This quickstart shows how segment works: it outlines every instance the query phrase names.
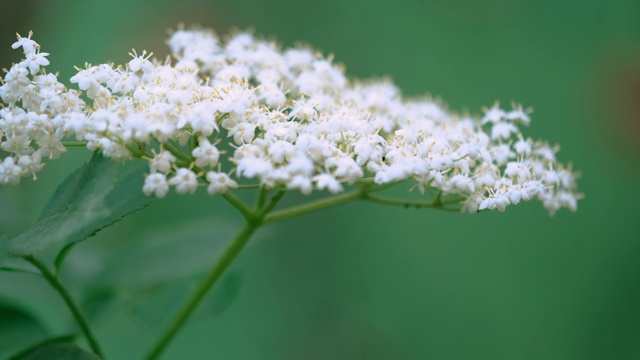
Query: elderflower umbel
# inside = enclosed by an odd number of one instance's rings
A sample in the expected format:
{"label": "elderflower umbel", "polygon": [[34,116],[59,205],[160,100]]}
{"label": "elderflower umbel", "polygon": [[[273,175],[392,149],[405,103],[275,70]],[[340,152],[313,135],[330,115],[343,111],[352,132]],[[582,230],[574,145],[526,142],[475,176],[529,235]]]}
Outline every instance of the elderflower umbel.
{"label": "elderflower umbel", "polygon": [[[496,104],[485,110],[481,119],[462,117],[429,100],[405,100],[391,82],[348,80],[340,67],[313,50],[302,47],[285,49],[247,33],[237,33],[224,42],[208,30],[177,30],[168,40],[175,62],[159,62],[150,58],[152,54],[133,52],[131,61],[123,66],[88,64],[69,80],[80,90],[68,89],[44,69],[50,63],[34,39],[19,36],[13,48],[23,47],[25,59],[7,70],[0,91],[3,106],[0,110],[0,148],[8,154],[0,163],[0,183],[13,184],[42,170],[42,158],[56,159],[66,151],[64,140],[84,141],[88,150],[101,150],[105,156],[122,160],[139,157],[149,161],[149,171],[142,190],[145,194],[163,198],[172,186],[177,193],[195,193],[199,183],[205,183],[209,194],[221,193],[237,187],[242,179],[255,179],[267,189],[279,188],[294,189],[306,194],[319,189],[339,194],[348,185],[363,181],[385,184],[412,179],[422,192],[428,187],[439,191],[441,195],[458,194],[464,211],[471,212],[487,209],[503,210],[510,204],[538,198],[552,215],[563,206],[575,210],[578,196],[571,168],[556,162],[557,147],[522,136],[521,127],[530,124],[530,111],[517,104],[506,110]],[[228,154],[217,147],[222,140],[232,141],[233,151]]]}

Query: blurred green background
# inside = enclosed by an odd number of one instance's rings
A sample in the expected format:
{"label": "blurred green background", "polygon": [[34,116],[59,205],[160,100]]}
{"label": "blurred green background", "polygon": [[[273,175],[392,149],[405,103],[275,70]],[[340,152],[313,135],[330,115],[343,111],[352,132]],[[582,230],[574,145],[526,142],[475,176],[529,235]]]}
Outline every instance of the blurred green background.
{"label": "blurred green background", "polygon": [[[125,63],[131,48],[154,51],[157,57],[167,56],[166,33],[180,22],[211,27],[221,35],[234,28],[251,28],[288,46],[304,41],[346,65],[349,77],[391,77],[408,97],[428,93],[442,98],[451,109],[477,114],[498,99],[507,106],[512,99],[535,108],[532,125],[524,134],[563,145],[558,157],[583,173],[578,186],[585,195],[576,214],[563,210],[551,219],[539,203],[515,205],[506,211],[468,215],[355,203],[264,228],[235,263],[216,290],[168,350],[165,359],[640,359],[640,219],[638,208],[640,137],[640,1],[515,1],[511,0],[407,1],[246,1],[3,1],[0,28],[0,57],[4,68],[21,57],[9,48],[17,31],[24,35],[31,29],[50,57],[52,70],[67,78],[86,61]],[[202,274],[204,267],[240,225],[240,219],[222,199],[198,193],[194,196],[169,196],[75,248],[61,276],[85,307],[109,359],[139,359]],[[74,326],[61,301],[40,278],[0,272],[0,358],[49,335],[68,333]],[[57,185],[90,155],[80,149],[47,166],[37,181],[0,189],[0,233],[18,234],[32,224]],[[288,194],[285,203],[301,202],[302,195]]]}

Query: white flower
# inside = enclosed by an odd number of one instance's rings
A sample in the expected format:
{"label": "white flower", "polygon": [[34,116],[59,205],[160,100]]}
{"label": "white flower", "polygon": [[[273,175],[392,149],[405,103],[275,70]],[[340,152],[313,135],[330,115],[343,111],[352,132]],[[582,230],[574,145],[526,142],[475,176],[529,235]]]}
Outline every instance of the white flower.
{"label": "white flower", "polygon": [[508,162],[505,171],[505,175],[506,175],[512,178],[517,178],[518,183],[522,183],[526,181],[531,179],[532,174],[531,173],[531,169],[529,165],[521,161],[519,162]]}
{"label": "white flower", "polygon": [[234,141],[237,145],[246,144],[250,144],[255,137],[255,133],[257,126],[250,123],[246,123],[242,122],[244,123],[240,123],[229,131],[229,136],[233,136]]}
{"label": "white flower", "polygon": [[240,115],[244,115],[246,111],[250,108],[252,104],[255,100],[254,91],[248,88],[246,84],[240,84],[233,82],[228,86],[221,90],[221,98],[217,105],[220,112],[225,113],[234,113]]}
{"label": "white flower", "polygon": [[149,159],[149,167],[152,173],[158,172],[163,174],[168,175],[174,165],[175,161],[177,160],[175,156],[169,152],[165,150],[161,150],[160,152],[156,154],[153,158]]}
{"label": "white flower", "polygon": [[258,99],[262,100],[268,105],[273,107],[277,107],[281,105],[286,103],[287,98],[285,93],[279,85],[275,84],[267,83],[263,83],[258,90]]}
{"label": "white flower", "polygon": [[331,157],[326,160],[325,165],[330,168],[334,168],[334,176],[349,184],[353,184],[356,180],[362,178],[363,172],[359,165],[350,157],[342,156],[340,157]]}
{"label": "white flower", "polygon": [[498,103],[496,103],[493,107],[486,110],[485,113],[484,117],[482,119],[482,124],[491,123],[498,123],[502,121],[506,117],[506,113],[501,109],[500,108]]}
{"label": "white flower", "polygon": [[42,53],[37,51],[35,51],[27,54],[27,58],[20,63],[19,65],[24,68],[28,68],[31,74],[34,75],[40,71],[40,67],[49,65],[49,61],[45,58],[50,54],[46,53]]}
{"label": "white flower", "polygon": [[518,132],[518,128],[514,125],[510,123],[504,122],[495,122],[492,128],[491,136],[492,140],[504,140],[508,139],[512,136],[510,135]]}
{"label": "white flower", "polygon": [[330,192],[334,194],[341,192],[343,188],[339,181],[333,176],[329,174],[324,173],[313,177],[313,180],[319,190],[323,190],[326,189]]}
{"label": "white flower", "polygon": [[21,37],[20,34],[16,34],[18,39],[15,43],[11,44],[13,49],[17,49],[18,47],[22,47],[25,53],[28,54],[34,52],[40,46],[35,41],[31,39],[32,34],[34,33],[30,31],[27,38]]}
{"label": "white flower", "polygon": [[211,136],[215,132],[219,131],[216,119],[217,106],[212,102],[199,102],[192,105],[188,112],[187,120],[191,125],[194,132],[199,133],[207,137]]}
{"label": "white flower", "polygon": [[287,184],[287,189],[293,190],[294,189],[298,189],[303,195],[308,195],[312,192],[313,188],[313,183],[309,177],[298,175],[294,175],[291,179]]}
{"label": "white flower", "polygon": [[290,159],[286,167],[287,171],[292,174],[300,175],[307,178],[313,174],[314,169],[313,162],[306,156],[302,154],[297,154],[291,159]]}
{"label": "white flower", "polygon": [[50,159],[55,159],[59,157],[67,151],[59,137],[53,134],[38,134],[37,139],[38,145],[40,146],[41,156],[46,157]]}
{"label": "white flower", "polygon": [[29,134],[25,133],[19,135],[13,134],[5,138],[7,139],[0,144],[0,149],[11,153],[20,154],[28,153],[30,149],[31,141]]}
{"label": "white flower", "polygon": [[144,183],[143,190],[144,194],[148,196],[152,194],[158,198],[162,198],[165,197],[169,190],[169,185],[164,174],[158,173],[152,173],[147,176]]}
{"label": "white flower", "polygon": [[475,193],[470,196],[466,198],[466,199],[463,203],[462,209],[461,210],[462,212],[475,213],[479,210],[480,205],[482,204],[484,199],[483,199],[482,195],[478,194],[479,193]]}
{"label": "white flower", "polygon": [[134,49],[132,54],[130,54],[133,58],[128,64],[130,69],[134,72],[141,71],[146,74],[152,73],[153,69],[153,64],[148,59],[154,54],[152,53],[147,54],[145,50],[141,55],[138,55]]}
{"label": "white flower", "polygon": [[510,121],[516,122],[520,122],[527,126],[529,125],[531,120],[529,114],[531,111],[530,109],[524,110],[520,104],[513,104],[513,110],[512,110],[506,114],[506,118]]}
{"label": "white flower", "polygon": [[21,155],[18,160],[17,164],[22,170],[23,174],[31,173],[35,181],[37,179],[36,174],[41,170],[44,165],[42,162],[42,158],[41,151],[37,149],[33,154],[29,155]]}
{"label": "white flower", "polygon": [[455,187],[455,191],[463,193],[475,193],[475,185],[472,179],[465,175],[459,174],[452,177],[451,181]]}
{"label": "white flower", "polygon": [[239,175],[249,178],[260,177],[264,177],[268,175],[273,170],[274,166],[268,159],[264,157],[246,156],[241,159],[237,160],[237,171]]}
{"label": "white flower", "polygon": [[543,172],[542,176],[542,180],[547,184],[552,185],[556,185],[559,183],[560,179],[559,174],[555,171],[552,169],[548,169]]}
{"label": "white flower", "polygon": [[[177,30],[168,41],[176,64],[151,60],[151,53],[135,54],[125,66],[87,64],[69,80],[77,89],[67,89],[52,72],[42,70],[50,63],[35,40],[19,37],[13,48],[23,47],[26,58],[9,69],[0,86],[0,149],[8,153],[1,165],[0,182],[15,184],[24,176],[34,176],[42,169],[42,158],[55,159],[66,151],[63,141],[86,141],[87,150],[101,150],[105,156],[123,160],[141,156],[150,162],[143,193],[163,197],[173,185],[178,193],[195,193],[199,176],[206,176],[208,194],[222,193],[236,187],[239,179],[250,179],[269,190],[286,188],[309,194],[315,190],[344,191],[344,186],[372,180],[376,184],[387,184],[412,179],[423,194],[428,186],[440,194],[461,196],[462,211],[474,212],[487,209],[504,210],[510,204],[537,199],[552,213],[563,207],[575,210],[578,198],[574,172],[556,160],[558,147],[524,137],[520,128],[529,124],[531,111],[516,103],[506,112],[496,103],[479,117],[455,115],[440,103],[427,99],[405,100],[390,81],[347,80],[343,68],[309,48],[285,49],[247,33],[238,33],[222,40],[209,30]],[[228,137],[233,143],[228,155],[216,146]]]}
{"label": "white flower", "polygon": [[5,77],[5,82],[9,84],[21,87],[25,87],[30,84],[30,79],[28,78],[29,72],[27,69],[18,65],[13,65]]}
{"label": "white flower", "polygon": [[296,101],[292,109],[291,114],[293,119],[308,119],[317,116],[317,112],[313,104],[310,100],[303,97],[300,101]]}
{"label": "white flower", "polygon": [[93,68],[89,68],[84,70],[80,70],[77,74],[70,78],[70,83],[77,83],[79,88],[82,90],[87,90],[91,88],[99,88],[99,83],[94,77],[96,69],[95,67]]}
{"label": "white flower", "polygon": [[20,182],[20,177],[22,176],[23,172],[22,168],[16,164],[14,157],[6,157],[0,165],[0,184],[16,184]]}
{"label": "white flower", "polygon": [[233,180],[228,175],[224,173],[214,172],[209,172],[206,174],[206,178],[209,183],[207,190],[210,195],[213,195],[218,193],[222,193],[226,192],[230,188],[237,188],[238,184]]}
{"label": "white flower", "polygon": [[185,168],[179,168],[174,176],[170,180],[169,178],[168,184],[176,187],[176,192],[180,194],[189,193],[194,193],[197,189],[198,185],[197,176],[192,170]]}
{"label": "white flower", "polygon": [[532,148],[530,142],[526,140],[520,135],[518,140],[514,145],[514,149],[516,153],[520,155],[529,156],[531,153]]}
{"label": "white flower", "polygon": [[497,165],[501,166],[506,164],[509,160],[514,158],[515,154],[511,150],[508,144],[493,145],[495,146],[491,149],[492,151],[493,161]]}
{"label": "white flower", "polygon": [[289,142],[281,140],[276,141],[276,142],[269,146],[268,150],[268,154],[274,162],[279,164],[283,162],[292,158],[296,153],[294,145]]}
{"label": "white flower", "polygon": [[479,210],[490,209],[488,210],[497,209],[501,212],[505,211],[506,207],[510,204],[510,201],[506,195],[506,191],[504,189],[500,189],[496,191],[490,189],[490,195],[483,200],[478,209]]}
{"label": "white flower", "polygon": [[195,165],[199,167],[207,167],[205,166],[213,167],[217,164],[220,154],[219,150],[215,146],[211,144],[207,138],[201,137],[198,141],[198,146],[192,151],[192,155],[195,159]]}

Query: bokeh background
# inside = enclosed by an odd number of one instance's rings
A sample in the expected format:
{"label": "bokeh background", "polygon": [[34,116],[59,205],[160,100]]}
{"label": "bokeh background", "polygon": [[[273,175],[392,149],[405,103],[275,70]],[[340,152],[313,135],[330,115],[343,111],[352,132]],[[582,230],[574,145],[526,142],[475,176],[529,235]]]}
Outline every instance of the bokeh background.
{"label": "bokeh background", "polygon": [[[640,359],[640,223],[638,194],[640,142],[640,1],[397,0],[251,1],[46,1],[1,1],[3,20],[0,24],[0,58],[4,68],[21,57],[9,48],[17,31],[24,35],[31,29],[63,79],[86,62],[126,62],[131,49],[154,51],[157,57],[167,56],[166,31],[181,22],[211,27],[221,35],[235,28],[252,29],[285,45],[306,42],[344,64],[350,77],[392,77],[407,97],[428,94],[439,97],[453,110],[477,114],[498,100],[507,106],[512,99],[535,109],[527,135],[563,145],[558,157],[583,173],[578,185],[585,194],[577,213],[562,211],[551,219],[538,202],[510,207],[507,212],[469,215],[355,203],[264,228],[231,268],[225,278],[165,354],[168,359]],[[83,305],[110,359],[139,359],[217,253],[242,222],[222,199],[198,193],[194,196],[169,196],[76,247],[61,275]],[[74,327],[66,308],[40,278],[0,272],[0,358],[47,336],[69,333]],[[18,234],[32,224],[57,185],[89,155],[80,149],[47,166],[37,181],[0,189],[0,233]],[[290,193],[284,203],[300,202],[303,196]]]}

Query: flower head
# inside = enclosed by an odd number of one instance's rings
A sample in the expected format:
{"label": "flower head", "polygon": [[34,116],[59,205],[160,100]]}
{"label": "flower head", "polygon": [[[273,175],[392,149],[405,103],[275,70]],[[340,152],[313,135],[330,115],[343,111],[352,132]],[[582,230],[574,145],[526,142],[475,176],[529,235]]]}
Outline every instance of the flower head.
{"label": "flower head", "polygon": [[[412,179],[421,191],[431,188],[444,195],[453,194],[462,198],[462,210],[470,212],[487,209],[505,210],[508,205],[534,199],[539,199],[552,214],[564,206],[575,211],[577,199],[575,177],[569,169],[556,161],[557,147],[523,137],[521,127],[529,125],[531,111],[516,103],[508,111],[496,103],[480,118],[462,117],[430,99],[406,101],[392,82],[347,80],[342,67],[308,48],[281,49],[277,44],[259,39],[248,33],[235,34],[224,42],[208,30],[177,30],[168,41],[176,63],[158,62],[145,52],[139,55],[135,52],[126,66],[88,64],[69,80],[80,90],[69,90],[53,76],[42,71],[50,63],[34,39],[19,37],[13,48],[23,47],[25,59],[11,68],[5,76],[0,92],[4,107],[0,109],[0,148],[10,154],[0,162],[0,182],[14,184],[24,176],[34,176],[42,167],[41,158],[55,159],[65,152],[64,139],[85,141],[89,150],[101,150],[105,156],[120,159],[139,157],[149,160],[149,172],[142,187],[145,194],[163,198],[172,186],[178,193],[194,193],[200,183],[205,183],[209,194],[221,193],[237,187],[239,182],[253,181],[266,188],[294,189],[306,194],[319,189],[338,194],[348,185],[360,182],[373,182],[380,185]],[[233,150],[226,152],[218,147],[221,142],[232,144]],[[86,91],[88,103],[80,96]]]}

